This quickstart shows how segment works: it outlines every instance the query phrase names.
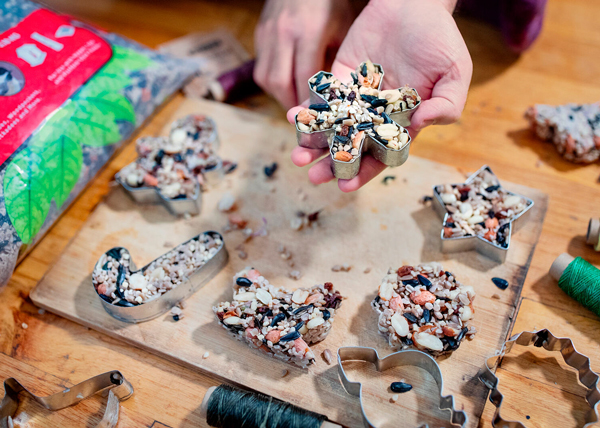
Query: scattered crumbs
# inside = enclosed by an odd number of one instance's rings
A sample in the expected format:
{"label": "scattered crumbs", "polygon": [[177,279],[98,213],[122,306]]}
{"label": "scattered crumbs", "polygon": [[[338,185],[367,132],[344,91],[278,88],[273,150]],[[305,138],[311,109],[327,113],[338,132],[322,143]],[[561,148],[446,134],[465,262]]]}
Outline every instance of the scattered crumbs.
{"label": "scattered crumbs", "polygon": [[46,311],[43,309],[39,309],[38,312],[39,315],[44,315]]}
{"label": "scattered crumbs", "polygon": [[430,202],[432,201],[432,197],[428,195],[423,195],[425,196],[421,197],[420,202],[421,204],[426,205]]}
{"label": "scattered crumbs", "polygon": [[210,355],[209,352],[205,352],[202,357],[203,359],[207,359],[209,356]]}
{"label": "scattered crumbs", "polygon": [[364,269],[364,273],[367,274],[371,272],[371,268],[369,267],[368,267]]}
{"label": "scattered crumbs", "polygon": [[23,329],[27,329],[28,328],[28,324],[27,324],[23,322],[22,325],[21,325]]}
{"label": "scattered crumbs", "polygon": [[349,272],[352,268],[352,266],[346,263],[342,265],[335,265],[330,269],[334,272]]}
{"label": "scattered crumbs", "polygon": [[288,276],[293,279],[296,280],[300,279],[301,275],[301,272],[297,270],[291,270],[293,271],[289,272]]}
{"label": "scattered crumbs", "polygon": [[238,257],[242,260],[248,259],[247,258],[248,256],[246,252],[242,250],[241,250],[239,251],[238,252]]}
{"label": "scattered crumbs", "polygon": [[273,177],[278,167],[278,163],[274,162],[270,165],[268,165],[264,167],[264,174],[269,178]]}
{"label": "scattered crumbs", "polygon": [[496,293],[495,293],[490,297],[493,299],[500,300],[500,296]]}
{"label": "scattered crumbs", "polygon": [[175,245],[173,243],[169,241],[166,241],[163,243],[163,247],[168,248],[174,248]]}
{"label": "scattered crumbs", "polygon": [[175,306],[171,309],[170,314],[175,322],[179,321],[184,318],[184,315],[182,310],[180,306]]}
{"label": "scattered crumbs", "polygon": [[390,399],[391,402],[393,403],[397,402],[398,398],[399,400],[399,396],[398,394],[394,394]]}
{"label": "scattered crumbs", "polygon": [[82,400],[80,399],[84,399],[84,397],[82,393],[78,393],[80,394],[77,394],[76,398]]}
{"label": "scattered crumbs", "polygon": [[396,177],[394,176],[385,176],[382,181],[383,184],[386,185],[387,185],[389,181],[392,181],[396,179]]}
{"label": "scattered crumbs", "polygon": [[290,372],[286,369],[284,369],[282,373],[282,376],[280,377],[285,378],[289,373]]}

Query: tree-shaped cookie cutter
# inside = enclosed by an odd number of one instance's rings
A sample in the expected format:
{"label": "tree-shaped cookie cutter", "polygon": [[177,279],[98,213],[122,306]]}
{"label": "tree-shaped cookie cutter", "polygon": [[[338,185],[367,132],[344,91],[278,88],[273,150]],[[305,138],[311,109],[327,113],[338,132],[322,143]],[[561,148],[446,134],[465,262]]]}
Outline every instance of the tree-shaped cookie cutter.
{"label": "tree-shaped cookie cutter", "polygon": [[[115,179],[135,202],[141,204],[154,204],[161,203],[174,215],[181,215],[188,214],[195,215],[200,213],[202,205],[201,185],[194,179],[194,192],[191,197],[174,199],[164,195],[159,188],[149,186],[131,187],[121,173],[139,160],[137,160],[123,168],[115,175]],[[203,120],[210,124],[210,134],[204,144],[211,144],[217,148],[219,143],[216,125],[212,119],[205,116]],[[218,164],[206,172],[209,174],[218,174],[222,172],[222,160],[218,159]],[[185,162],[187,154],[181,154],[181,162]],[[172,129],[171,134],[168,138],[172,138],[173,133],[176,129]]]}
{"label": "tree-shaped cookie cutter", "polygon": [[[408,138],[408,142],[399,149],[388,148],[382,143],[368,134],[365,135],[359,149],[359,155],[351,160],[346,162],[335,159],[331,147],[336,134],[334,127],[328,129],[315,131],[302,131],[298,126],[298,114],[295,119],[297,142],[302,147],[315,149],[330,147],[331,166],[335,177],[339,179],[350,179],[358,174],[363,153],[368,152],[376,159],[390,167],[401,166],[408,158],[411,141],[410,134]],[[420,99],[414,107],[391,113],[388,117],[397,125],[408,127],[412,116],[420,104]],[[309,99],[311,105],[329,105],[329,103],[322,95],[315,91],[310,81],[320,75],[327,78],[334,76],[329,72],[321,71],[312,76],[308,83],[310,92]],[[373,64],[380,75],[380,80],[376,89],[379,91],[385,74],[381,64]],[[404,132],[409,134],[405,128]],[[365,65],[364,61],[361,66]]]}
{"label": "tree-shaped cookie cutter", "polygon": [[[458,237],[445,238],[443,227],[440,233],[442,245],[442,252],[447,253],[469,251],[474,250],[499,263],[503,263],[506,259],[507,253],[510,246],[510,241],[513,230],[516,231],[525,223],[527,215],[534,205],[534,201],[522,195],[506,191],[500,184],[500,187],[509,195],[514,195],[524,199],[527,203],[527,207],[523,211],[513,218],[507,223],[506,244],[505,246],[498,245],[476,234]],[[433,186],[433,193],[434,195],[432,205],[434,209],[443,220],[442,225],[445,225],[448,218],[452,214],[448,212],[442,199],[440,190],[446,185],[444,184]],[[458,186],[467,185],[473,182],[477,176],[486,171],[495,177],[495,175],[489,166],[485,165],[466,179],[465,183],[454,183],[450,186]]]}
{"label": "tree-shaped cookie cutter", "polygon": [[368,418],[365,409],[362,393],[362,386],[360,382],[354,382],[350,381],[345,372],[343,366],[343,362],[348,361],[364,361],[372,363],[379,373],[394,367],[407,366],[414,366],[425,370],[432,375],[438,386],[440,397],[440,409],[450,411],[450,416],[449,421],[453,426],[460,427],[466,426],[468,418],[465,412],[454,408],[454,400],[453,396],[443,396],[443,377],[440,369],[436,361],[432,357],[425,353],[417,350],[404,350],[393,353],[380,360],[376,349],[365,347],[342,347],[338,349],[338,372],[344,389],[350,394],[354,396],[359,397],[360,401],[364,425],[367,428],[375,428]]}
{"label": "tree-shaped cookie cutter", "polygon": [[25,394],[45,408],[51,411],[56,411],[74,405],[91,396],[104,391],[108,391],[108,399],[104,416],[96,428],[114,428],[117,424],[119,416],[120,401],[127,400],[134,392],[131,385],[119,371],[111,371],[91,378],[61,392],[45,397],[36,396],[15,379],[11,378],[4,380],[5,395],[0,405],[0,428],[9,428],[13,426],[11,421],[18,410],[21,396]]}
{"label": "tree-shaped cookie cutter", "polygon": [[503,356],[510,352],[514,345],[542,347],[546,350],[560,352],[566,364],[578,371],[579,381],[587,388],[586,400],[590,407],[585,417],[585,424],[582,428],[588,428],[598,422],[598,405],[600,401],[600,391],[598,387],[599,375],[592,371],[589,358],[577,351],[571,339],[555,337],[549,330],[543,329],[535,332],[522,332],[513,336],[506,341],[501,351],[496,355],[486,360],[485,367],[479,372],[479,379],[490,391],[489,400],[496,408],[492,422],[492,426],[502,428],[527,428],[519,421],[508,421],[502,418],[500,412],[504,396],[498,388],[499,380],[494,371]]}
{"label": "tree-shaped cookie cutter", "polygon": [[[214,231],[206,231],[179,245],[184,245],[198,240],[204,234],[221,240],[221,245],[214,255],[203,265],[193,271],[183,282],[157,298],[141,304],[132,304],[122,299],[123,305],[116,305],[107,300],[106,296],[102,295],[94,288],[106,312],[118,320],[130,323],[144,322],[155,318],[170,310],[179,303],[187,299],[206,284],[226,266],[229,256],[222,235]],[[95,270],[104,264],[108,254],[115,251],[119,253],[123,250],[129,259],[130,274],[143,273],[156,260],[168,254],[173,251],[177,251],[177,247],[159,257],[138,270],[128,250],[122,247],[115,247],[104,254],[95,265]]]}

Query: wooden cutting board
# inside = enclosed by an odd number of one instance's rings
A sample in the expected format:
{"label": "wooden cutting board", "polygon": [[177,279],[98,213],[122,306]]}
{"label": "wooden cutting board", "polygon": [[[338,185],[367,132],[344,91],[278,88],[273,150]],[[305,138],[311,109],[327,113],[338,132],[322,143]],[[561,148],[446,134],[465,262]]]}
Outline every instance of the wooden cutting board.
{"label": "wooden cutting board", "polygon": [[[524,227],[513,235],[507,260],[502,266],[474,252],[441,254],[439,237],[441,222],[431,207],[420,204],[421,196],[431,194],[432,185],[462,181],[466,177],[454,168],[411,156],[404,166],[383,173],[396,177],[384,184],[379,177],[357,193],[343,194],[334,183],[314,187],[307,180],[307,170],[294,167],[288,156],[295,143],[294,129],[289,124],[233,107],[207,101],[187,100],[173,116],[173,120],[190,113],[204,113],[215,118],[221,141],[221,156],[239,162],[238,169],[204,194],[202,214],[188,219],[172,217],[163,206],[137,206],[116,186],[100,204],[57,262],[31,293],[32,300],[40,307],[176,362],[326,415],[331,419],[350,427],[362,427],[359,401],[342,389],[335,364],[328,366],[321,357],[307,371],[273,359],[230,338],[214,319],[212,305],[231,299],[232,275],[246,266],[257,267],[270,282],[292,289],[330,281],[346,296],[327,340],[312,347],[317,356],[329,348],[334,354],[339,346],[357,345],[375,347],[382,357],[392,352],[377,331],[377,316],[369,305],[387,268],[436,260],[476,290],[474,326],[479,330],[474,341],[464,343],[451,356],[439,359],[445,382],[444,393],[454,395],[458,408],[464,408],[469,417],[469,426],[476,426],[483,409],[487,392],[475,377],[484,360],[500,348],[507,337],[549,200],[542,192],[501,179],[506,188],[532,198],[536,203]],[[238,197],[238,211],[256,231],[265,218],[269,235],[255,238],[245,244],[246,260],[238,258],[236,247],[245,240],[238,230],[224,235],[231,257],[228,267],[187,301],[184,319],[175,323],[168,314],[146,323],[134,325],[119,322],[105,313],[91,283],[91,270],[102,253],[114,246],[128,247],[138,267],[144,265],[174,246],[205,230],[221,230],[227,223],[227,216],[215,209],[220,198],[227,191]],[[416,426],[418,421],[435,426],[444,425],[445,413],[437,410],[438,398],[436,386],[430,375],[410,366],[377,374],[368,364],[350,363],[346,367],[351,378],[363,381],[366,411],[378,426],[396,426],[400,417],[406,426]],[[307,212],[323,209],[317,226],[296,232],[289,225],[299,209]],[[415,387],[395,403],[390,402],[389,383],[403,378]],[[279,245],[285,244],[302,276],[297,282],[287,276],[292,269],[278,254]],[[262,167],[273,162],[280,164],[274,178],[266,179]],[[511,286],[502,292],[491,282],[492,277],[506,278]],[[352,266],[351,272],[332,272],[332,266],[346,263]]]}

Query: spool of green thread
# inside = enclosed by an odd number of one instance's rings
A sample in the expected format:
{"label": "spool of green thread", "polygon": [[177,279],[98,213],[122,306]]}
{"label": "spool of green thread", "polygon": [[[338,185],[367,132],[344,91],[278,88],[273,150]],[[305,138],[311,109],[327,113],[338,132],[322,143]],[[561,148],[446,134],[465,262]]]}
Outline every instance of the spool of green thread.
{"label": "spool of green thread", "polygon": [[600,251],[600,219],[596,218],[592,218],[589,222],[588,227],[586,238],[586,243],[594,246],[595,251]]}
{"label": "spool of green thread", "polygon": [[560,288],[571,297],[600,317],[600,270],[582,258],[580,257],[575,258],[564,252],[554,261],[550,269],[550,275],[557,280]]}

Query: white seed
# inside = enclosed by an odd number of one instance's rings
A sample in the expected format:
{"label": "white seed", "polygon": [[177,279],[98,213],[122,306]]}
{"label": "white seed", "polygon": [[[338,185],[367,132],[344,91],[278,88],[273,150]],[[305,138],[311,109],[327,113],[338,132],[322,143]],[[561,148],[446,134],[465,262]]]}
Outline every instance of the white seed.
{"label": "white seed", "polygon": [[309,296],[309,292],[306,290],[299,289],[295,290],[292,296],[292,301],[295,303],[299,304],[303,304]]}
{"label": "white seed", "polygon": [[307,333],[308,332],[308,328],[306,324],[304,324],[299,330],[298,329],[299,333],[303,335]]}
{"label": "white seed", "polygon": [[210,355],[209,352],[205,352],[202,357],[203,359],[207,359],[209,356]]}
{"label": "white seed", "polygon": [[472,205],[470,203],[464,202],[459,205],[459,209],[464,218],[467,219],[471,217],[473,213]]}
{"label": "white seed", "polygon": [[379,98],[385,98],[388,102],[388,104],[393,103],[394,103],[399,100],[401,95],[400,91],[396,89],[391,89],[393,90],[384,90],[379,92]]}
{"label": "white seed", "polygon": [[219,211],[226,212],[231,211],[234,206],[236,201],[234,196],[233,195],[229,193],[225,193],[220,200],[218,204],[218,207]]}
{"label": "white seed", "polygon": [[380,285],[379,294],[380,298],[384,300],[389,300],[392,298],[393,288],[393,284],[389,282],[385,282]]}
{"label": "white seed", "polygon": [[474,215],[468,219],[468,223],[471,225],[476,225],[474,224],[480,223],[484,221],[484,219],[482,216],[478,215]]}
{"label": "white seed", "polygon": [[293,230],[298,230],[302,229],[303,225],[303,221],[302,218],[298,217],[295,217],[291,220],[290,225]]}
{"label": "white seed", "polygon": [[259,289],[256,293],[256,298],[266,305],[270,304],[272,300],[272,295],[267,291],[263,289]]}
{"label": "white seed", "polygon": [[507,209],[510,208],[511,208],[517,205],[521,202],[521,198],[519,196],[515,195],[509,195],[504,201],[504,205]]}
{"label": "white seed", "polygon": [[248,301],[252,300],[256,298],[256,293],[252,292],[243,292],[239,293],[234,296],[234,300],[241,301]]}
{"label": "white seed", "polygon": [[130,276],[129,281],[130,288],[134,290],[142,290],[143,288],[147,288],[147,281],[143,274],[139,273],[137,273]]}
{"label": "white seed", "polygon": [[238,317],[234,316],[230,316],[232,317],[225,318],[223,321],[225,324],[230,325],[238,325],[242,323],[242,319]]}
{"label": "white seed", "polygon": [[421,332],[414,335],[416,343],[422,347],[436,351],[443,351],[443,344],[441,340],[434,335],[429,334],[425,332]]}
{"label": "white seed", "polygon": [[28,328],[28,324],[27,324],[23,322],[22,325],[21,325],[23,329],[27,329]]}
{"label": "white seed", "polygon": [[399,399],[399,395],[398,394],[394,394],[391,398],[390,400],[393,402],[395,402]]}
{"label": "white seed", "polygon": [[452,193],[442,193],[441,196],[442,201],[446,204],[451,204],[457,201],[457,200],[456,196]]}
{"label": "white seed", "polygon": [[399,336],[404,337],[408,336],[410,332],[408,323],[405,317],[399,313],[395,313],[391,318],[392,327],[393,327],[395,331]]}
{"label": "white seed", "polygon": [[471,319],[473,315],[471,308],[469,306],[465,306],[460,316],[461,320],[463,321],[467,321]]}
{"label": "white seed", "polygon": [[172,142],[176,145],[183,145],[187,137],[187,131],[183,129],[176,129],[171,133],[170,137]]}
{"label": "white seed", "polygon": [[159,268],[154,269],[150,275],[151,280],[152,279],[161,280],[164,278],[165,274],[164,269],[161,267],[157,267]]}
{"label": "white seed", "polygon": [[307,327],[309,330],[317,327],[321,325],[325,322],[323,318],[321,317],[317,317],[319,318],[314,318],[307,323]]}
{"label": "white seed", "polygon": [[400,134],[399,139],[400,143],[403,145],[407,143],[409,138],[409,137],[408,133],[404,133],[404,132]]}
{"label": "white seed", "polygon": [[328,365],[332,365],[331,364],[333,360],[333,356],[330,350],[329,349],[325,349],[323,352],[323,358]]}
{"label": "white seed", "polygon": [[389,124],[384,124],[380,125],[377,129],[377,134],[383,138],[387,140],[397,136],[398,135],[400,131],[396,125],[392,123],[387,123]]}
{"label": "white seed", "polygon": [[138,178],[136,174],[132,173],[126,176],[126,182],[129,186],[133,187],[137,187],[138,185]]}

